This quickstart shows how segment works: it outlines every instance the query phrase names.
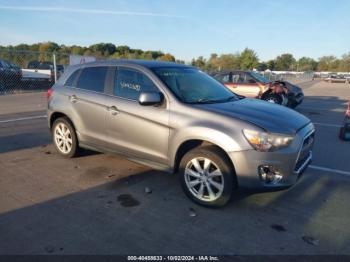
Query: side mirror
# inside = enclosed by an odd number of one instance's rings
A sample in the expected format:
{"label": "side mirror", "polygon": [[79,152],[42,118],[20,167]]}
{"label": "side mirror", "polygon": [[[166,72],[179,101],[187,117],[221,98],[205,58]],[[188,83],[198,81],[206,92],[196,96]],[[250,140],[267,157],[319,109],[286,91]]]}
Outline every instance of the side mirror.
{"label": "side mirror", "polygon": [[139,97],[139,104],[145,106],[158,105],[162,103],[164,99],[163,94],[159,92],[142,92]]}

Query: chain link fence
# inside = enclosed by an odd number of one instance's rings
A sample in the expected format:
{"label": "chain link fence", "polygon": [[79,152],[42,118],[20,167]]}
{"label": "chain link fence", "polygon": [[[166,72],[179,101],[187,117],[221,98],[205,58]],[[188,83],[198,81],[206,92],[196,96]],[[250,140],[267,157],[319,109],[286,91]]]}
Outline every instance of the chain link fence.
{"label": "chain link fence", "polygon": [[269,72],[267,71],[263,72],[258,72],[263,76],[271,81],[287,81],[291,83],[296,84],[313,80],[314,78],[314,72],[291,72],[271,71]]}
{"label": "chain link fence", "polygon": [[[0,50],[0,95],[18,93],[40,91],[44,91],[50,88],[65,70],[69,64],[70,55],[63,53],[29,51]],[[295,84],[312,80],[314,76],[314,72],[290,72],[264,71],[266,72],[258,72],[271,81],[285,80]]]}
{"label": "chain link fence", "polygon": [[69,54],[56,53],[50,52],[20,51],[4,50],[0,50],[0,95],[26,92],[43,91],[47,90],[54,84],[56,79],[64,72],[69,63]]}

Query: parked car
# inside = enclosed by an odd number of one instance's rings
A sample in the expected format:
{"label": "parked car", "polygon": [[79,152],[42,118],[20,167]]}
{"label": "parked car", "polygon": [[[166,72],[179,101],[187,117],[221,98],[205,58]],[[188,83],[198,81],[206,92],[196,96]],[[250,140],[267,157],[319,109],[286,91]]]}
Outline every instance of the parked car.
{"label": "parked car", "polygon": [[[32,61],[28,63],[28,65],[27,69],[24,69],[25,73],[25,77],[38,80],[39,79],[43,80],[48,80],[52,82],[54,81],[54,76],[55,78],[54,71],[54,65],[52,62],[46,61],[42,62],[36,61]],[[63,74],[64,70],[64,66],[60,64],[56,65],[57,78],[58,78]]]}
{"label": "parked car", "polygon": [[15,85],[15,81],[17,76],[15,71],[8,62],[4,60],[0,60],[0,92],[3,92],[8,91],[9,88],[13,88]]}
{"label": "parked car", "polygon": [[236,95],[215,79],[193,67],[169,62],[134,60],[111,60],[71,66],[48,92],[48,123],[56,150],[63,156],[74,157],[79,153],[79,148],[86,148],[104,152],[121,154],[134,161],[167,171],[178,173],[184,191],[188,197],[197,203],[208,206],[221,206],[226,204],[238,187],[246,187],[264,189],[291,187],[298,179],[311,161],[315,129],[309,119],[293,110],[254,99],[243,98]]}
{"label": "parked car", "polygon": [[59,64],[57,64],[56,67],[57,74],[57,78],[58,78],[64,73],[65,67],[63,65]]}
{"label": "parked car", "polygon": [[34,61],[30,61],[28,64],[27,68],[22,70],[23,74],[23,79],[26,80],[39,81],[43,81],[54,82],[54,67],[52,62],[44,61],[45,62]]}
{"label": "parked car", "polygon": [[10,68],[13,73],[13,79],[15,83],[16,84],[20,84],[22,79],[22,71],[20,67],[12,63],[9,63]]}
{"label": "parked car", "polygon": [[269,102],[284,105],[293,108],[297,106],[302,103],[304,96],[303,92],[301,88],[286,81],[280,81],[272,82],[261,75],[255,72],[251,71],[229,71],[225,72],[219,72],[213,74],[214,78],[223,83],[227,87],[237,94],[248,97],[253,98],[261,99]]}
{"label": "parked car", "polygon": [[345,76],[341,75],[330,75],[329,77],[325,78],[325,81],[331,83],[346,83],[348,80]]}

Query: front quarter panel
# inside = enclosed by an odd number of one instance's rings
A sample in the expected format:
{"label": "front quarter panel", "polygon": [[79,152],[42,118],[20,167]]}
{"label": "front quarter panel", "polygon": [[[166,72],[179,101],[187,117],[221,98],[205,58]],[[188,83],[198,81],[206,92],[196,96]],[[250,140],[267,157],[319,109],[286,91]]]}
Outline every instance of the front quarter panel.
{"label": "front quarter panel", "polygon": [[251,147],[244,137],[242,131],[245,128],[256,128],[256,127],[237,119],[227,117],[186,106],[179,106],[181,107],[171,111],[170,122],[171,129],[169,139],[169,158],[171,162],[170,164],[172,167],[175,162],[176,154],[181,145],[187,141],[192,140],[200,140],[209,142],[218,146],[226,152],[233,152],[247,150],[251,149]]}

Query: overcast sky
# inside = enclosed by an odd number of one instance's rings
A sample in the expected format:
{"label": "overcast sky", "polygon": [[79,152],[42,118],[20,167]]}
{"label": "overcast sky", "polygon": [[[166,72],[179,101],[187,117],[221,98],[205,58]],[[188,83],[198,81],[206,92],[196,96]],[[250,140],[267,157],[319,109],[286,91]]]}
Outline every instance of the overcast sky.
{"label": "overcast sky", "polygon": [[255,50],[261,60],[267,60],[287,51],[296,57],[307,56],[315,58],[331,54],[339,56],[350,51],[350,0],[344,0],[264,0],[120,0],[102,1],[62,0],[49,1],[20,0],[0,0],[0,45],[52,41],[62,44],[87,46],[94,43],[107,42],[148,50],[159,50],[172,53],[178,58],[188,61],[194,57],[200,56],[209,57],[211,53],[234,53],[248,47]]}

